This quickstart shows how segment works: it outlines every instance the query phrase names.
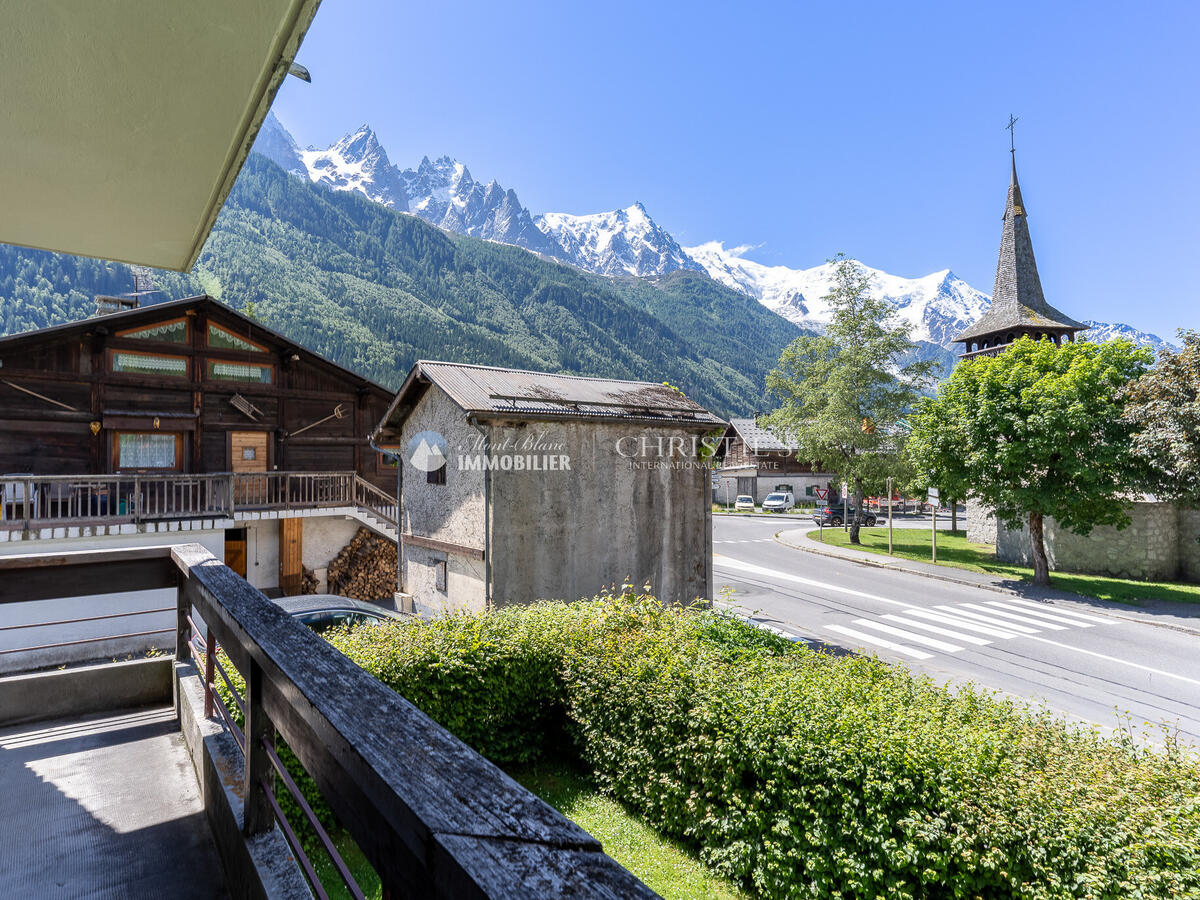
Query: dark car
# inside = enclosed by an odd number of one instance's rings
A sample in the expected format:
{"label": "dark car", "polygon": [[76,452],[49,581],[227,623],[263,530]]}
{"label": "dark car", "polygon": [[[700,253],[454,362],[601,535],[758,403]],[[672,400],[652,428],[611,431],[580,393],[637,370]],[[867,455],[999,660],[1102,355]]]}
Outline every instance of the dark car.
{"label": "dark car", "polygon": [[377,625],[402,618],[398,614],[377,605],[338,595],[324,594],[288,596],[275,600],[287,613],[318,633],[337,627],[367,625]]}
{"label": "dark car", "polygon": [[[843,522],[843,506],[828,506],[823,508],[819,507],[814,510],[813,519],[818,525],[827,526],[841,526]],[[874,527],[877,523],[877,518],[875,514],[869,511],[864,511],[860,524],[867,527]],[[848,521],[853,522],[855,514],[855,508],[851,506],[848,510]]]}

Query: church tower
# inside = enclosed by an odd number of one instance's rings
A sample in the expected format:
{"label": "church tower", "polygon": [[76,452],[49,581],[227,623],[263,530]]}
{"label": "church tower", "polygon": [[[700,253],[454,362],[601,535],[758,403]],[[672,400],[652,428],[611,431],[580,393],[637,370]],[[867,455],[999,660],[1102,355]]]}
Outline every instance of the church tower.
{"label": "church tower", "polygon": [[953,340],[964,345],[962,358],[999,353],[1019,337],[1027,335],[1035,339],[1048,338],[1058,345],[1064,340],[1073,341],[1076,333],[1086,329],[1085,325],[1067,316],[1048,304],[1044,296],[1038,273],[1015,165],[1015,149],[1003,223],[1001,245],[991,305],[982,317]]}

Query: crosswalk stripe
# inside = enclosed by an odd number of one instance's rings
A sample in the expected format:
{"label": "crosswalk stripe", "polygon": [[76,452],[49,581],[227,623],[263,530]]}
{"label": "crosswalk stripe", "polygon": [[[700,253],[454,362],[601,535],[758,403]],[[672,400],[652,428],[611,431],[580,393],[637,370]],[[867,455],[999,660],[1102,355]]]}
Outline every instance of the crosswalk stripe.
{"label": "crosswalk stripe", "polygon": [[1016,633],[1002,630],[998,627],[986,626],[973,622],[964,621],[961,617],[951,616],[925,609],[912,608],[905,612],[909,615],[913,615],[951,625],[955,627],[1004,639],[1009,639],[1017,637]]}
{"label": "crosswalk stripe", "polygon": [[951,615],[957,617],[965,618],[972,621],[978,621],[990,626],[998,627],[1021,634],[1033,634],[1038,633],[1038,629],[1012,623],[1008,621],[1003,621],[990,616],[986,616],[964,609],[960,606],[939,605],[937,609],[942,610]]}
{"label": "crosswalk stripe", "polygon": [[1115,624],[1114,620],[1064,609],[1056,606],[1046,607],[1020,598],[1008,598],[1007,602],[1021,607],[1052,610],[1054,614],[1072,618],[1076,618],[1097,624]]}
{"label": "crosswalk stripe", "polygon": [[938,634],[954,638],[961,641],[979,646],[989,645],[993,643],[987,639],[964,634],[924,622],[916,621],[892,614],[883,614],[881,618],[896,622],[902,625],[920,628]]}
{"label": "crosswalk stripe", "polygon": [[[1025,616],[1033,617],[1037,620],[1044,620],[1056,623],[1061,626],[1087,628],[1094,627],[1093,624],[1054,615],[1038,610],[1028,610],[1018,607],[1015,611]],[[987,605],[1014,611],[1012,607],[1000,601],[987,601]]]}
{"label": "crosswalk stripe", "polygon": [[947,652],[955,652],[962,651],[962,647],[922,635],[917,634],[867,619],[854,620],[853,624],[880,631],[903,639],[909,642],[913,642]]}
{"label": "crosswalk stripe", "polygon": [[1042,621],[1027,615],[1022,611],[1018,612],[995,610],[983,605],[964,602],[963,607],[986,614],[1000,616],[1004,619],[1018,622],[1026,626],[1039,629],[1058,630],[1067,630],[1065,626]]}
{"label": "crosswalk stripe", "polygon": [[852,638],[865,644],[878,646],[912,656],[917,659],[927,659],[934,658],[932,654],[872,635],[841,626],[835,625],[827,625],[826,629]]}

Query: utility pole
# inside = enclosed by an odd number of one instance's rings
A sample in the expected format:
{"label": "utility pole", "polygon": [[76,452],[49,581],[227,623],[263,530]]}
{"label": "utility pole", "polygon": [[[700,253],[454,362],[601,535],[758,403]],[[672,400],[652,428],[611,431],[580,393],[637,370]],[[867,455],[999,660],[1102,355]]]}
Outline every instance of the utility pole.
{"label": "utility pole", "polygon": [[937,501],[935,500],[931,505],[932,533],[931,542],[932,554],[931,561],[936,563],[936,547],[937,525]]}
{"label": "utility pole", "polygon": [[886,485],[887,495],[888,527],[888,552],[890,556],[893,553],[892,510],[893,478],[887,477],[887,487]]}

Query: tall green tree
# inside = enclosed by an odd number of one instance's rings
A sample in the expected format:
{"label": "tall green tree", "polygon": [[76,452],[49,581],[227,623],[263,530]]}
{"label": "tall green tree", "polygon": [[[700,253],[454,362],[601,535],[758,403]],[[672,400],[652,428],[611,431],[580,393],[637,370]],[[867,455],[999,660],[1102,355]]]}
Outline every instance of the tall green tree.
{"label": "tall green tree", "polygon": [[1153,354],[1126,341],[1066,343],[1062,346],[1022,337],[999,355],[978,357],[960,363],[934,397],[920,402],[910,419],[912,429],[907,448],[908,458],[929,484],[946,485],[955,490],[965,490],[992,509],[997,520],[1014,529],[1028,523],[1036,584],[1049,585],[1049,572],[1043,537],[1044,519],[1049,516],[1072,532],[1083,535],[1099,524],[1124,528],[1130,522],[1120,499],[1145,483],[1147,468],[1134,456],[1131,440],[1135,426],[1123,417],[1122,389],[1145,371]]}
{"label": "tall green tree", "polygon": [[1134,451],[1152,470],[1154,492],[1159,496],[1189,503],[1200,503],[1200,333],[1181,329],[1178,334],[1183,343],[1181,350],[1163,349],[1156,365],[1127,387],[1125,416],[1136,428],[1133,438]]}
{"label": "tall green tree", "polygon": [[870,296],[868,275],[858,263],[841,255],[835,259],[833,288],[825,298],[832,311],[831,320],[823,335],[805,335],[793,341],[784,351],[777,366],[766,376],[767,392],[779,400],[779,408],[761,419],[761,424],[797,442],[797,459],[822,467],[853,487],[855,515],[850,524],[850,542],[858,544],[865,488],[878,488],[899,460],[905,435],[904,417],[930,379],[934,363],[902,360],[911,359],[914,345],[903,322],[886,302]]}

